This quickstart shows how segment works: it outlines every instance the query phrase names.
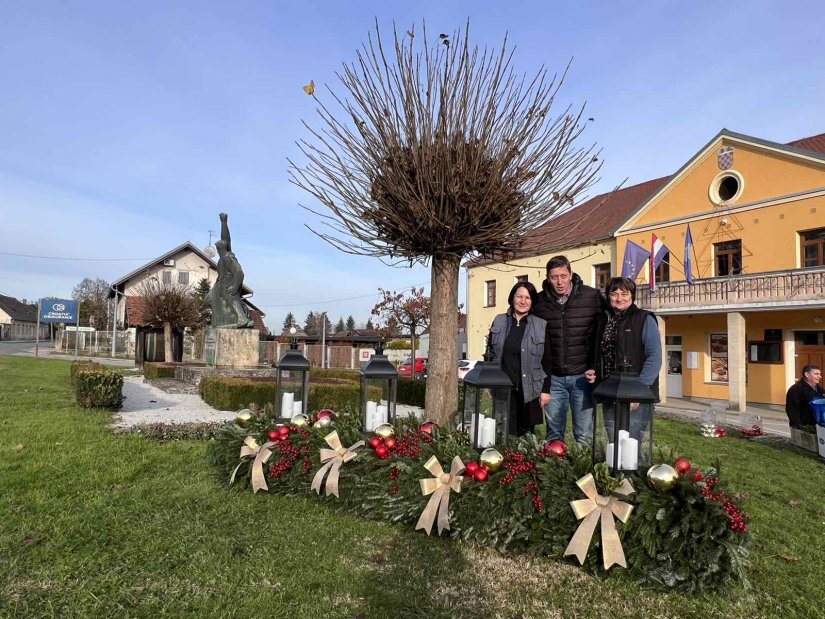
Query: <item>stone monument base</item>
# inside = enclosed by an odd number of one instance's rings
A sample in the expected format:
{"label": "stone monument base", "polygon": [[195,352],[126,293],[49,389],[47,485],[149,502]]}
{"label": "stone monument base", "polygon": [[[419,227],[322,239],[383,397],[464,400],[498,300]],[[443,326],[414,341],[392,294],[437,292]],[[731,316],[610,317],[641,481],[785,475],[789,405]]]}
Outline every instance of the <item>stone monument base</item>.
{"label": "stone monument base", "polygon": [[204,360],[209,367],[232,368],[257,367],[259,360],[259,348],[260,334],[257,329],[236,329],[208,327],[205,335]]}

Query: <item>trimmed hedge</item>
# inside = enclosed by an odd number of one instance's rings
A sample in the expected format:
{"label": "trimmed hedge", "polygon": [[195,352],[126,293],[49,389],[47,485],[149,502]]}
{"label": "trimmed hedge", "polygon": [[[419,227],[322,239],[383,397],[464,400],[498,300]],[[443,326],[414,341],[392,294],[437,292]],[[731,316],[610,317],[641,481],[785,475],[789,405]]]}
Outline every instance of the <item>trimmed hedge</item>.
{"label": "trimmed hedge", "polygon": [[397,388],[397,403],[421,407],[423,408],[425,404],[426,384],[426,380],[416,380],[399,378]]}
{"label": "trimmed hedge", "polygon": [[175,378],[175,366],[173,365],[160,362],[144,362],[144,377],[149,380],[156,379]]}
{"label": "trimmed hedge", "polygon": [[356,383],[360,383],[360,371],[356,369],[336,368],[325,368],[327,369],[312,368],[310,381],[314,378],[333,378],[352,381]]}
{"label": "trimmed hedge", "polygon": [[122,405],[124,398],[122,394],[123,384],[123,376],[119,371],[108,369],[101,364],[90,362],[74,362],[70,369],[70,377],[76,400],[79,405],[86,408],[104,408],[114,410],[118,410]]}
{"label": "trimmed hedge", "polygon": [[[204,377],[200,383],[200,396],[208,404],[218,409],[231,411],[246,408],[251,402],[263,407],[268,403],[274,404],[276,395],[275,381],[270,379],[260,380],[231,377]],[[360,385],[350,381],[332,378],[327,378],[325,383],[310,383],[308,409],[312,412],[326,407],[337,411],[347,410],[358,411],[360,406]],[[376,393],[376,399],[381,394]]]}

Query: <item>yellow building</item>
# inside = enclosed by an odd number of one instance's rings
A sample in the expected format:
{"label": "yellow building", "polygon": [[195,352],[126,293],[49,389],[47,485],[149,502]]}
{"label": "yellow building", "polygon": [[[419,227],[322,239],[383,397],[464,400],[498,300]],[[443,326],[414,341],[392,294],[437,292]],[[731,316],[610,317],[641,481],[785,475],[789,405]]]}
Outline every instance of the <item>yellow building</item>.
{"label": "yellow building", "polygon": [[[744,411],[746,402],[784,404],[785,393],[805,363],[823,364],[825,347],[825,134],[784,145],[723,130],[698,152],[629,218],[616,232],[616,253],[623,256],[628,240],[649,249],[654,234],[672,251],[659,268],[655,293],[648,290],[648,272],[640,273],[637,304],[658,314],[667,350],[666,392],[669,396],[727,399],[732,407]],[[692,284],[685,282],[685,237],[689,225],[692,239]]]}
{"label": "yellow building", "polygon": [[465,265],[467,269],[467,350],[469,359],[481,359],[484,351],[485,339],[494,317],[508,309],[507,298],[513,285],[520,280],[531,281],[540,292],[546,275],[546,263],[552,256],[563,254],[571,261],[574,270],[586,284],[602,290],[607,280],[616,273],[617,266],[614,233],[638,208],[648,197],[668,179],[664,178],[650,181],[597,196],[555,217],[526,236],[520,253],[505,263],[476,260]]}
{"label": "yellow building", "polygon": [[[655,292],[649,291],[649,261],[638,276],[637,305],[657,313],[667,354],[660,381],[662,396],[727,399],[732,407],[744,411],[746,402],[784,404],[785,393],[807,362],[825,366],[825,134],[781,144],[722,130],[673,175],[597,197],[550,221],[526,237],[524,253],[505,264],[471,262],[467,270],[468,345],[470,358],[481,358],[485,335],[494,315],[507,309],[506,297],[514,281],[525,276],[540,288],[547,258],[560,253],[567,255],[586,284],[598,286],[605,277],[620,274],[628,240],[650,251],[653,234],[671,250],[657,270]],[[693,284],[685,278],[685,237],[689,226],[693,243],[691,254]]]}

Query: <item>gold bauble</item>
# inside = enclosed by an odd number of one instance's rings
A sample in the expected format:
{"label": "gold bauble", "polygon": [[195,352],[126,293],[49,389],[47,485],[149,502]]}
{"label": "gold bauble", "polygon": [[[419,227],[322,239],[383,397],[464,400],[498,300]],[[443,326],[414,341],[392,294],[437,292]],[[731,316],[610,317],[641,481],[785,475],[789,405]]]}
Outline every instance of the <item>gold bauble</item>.
{"label": "gold bauble", "polygon": [[322,417],[317,419],[313,425],[314,428],[326,428],[332,425],[332,419],[328,417]]}
{"label": "gold bauble", "polygon": [[395,435],[394,427],[390,424],[386,423],[382,424],[375,428],[374,432],[376,436],[383,438],[387,438]]}
{"label": "gold bauble", "polygon": [[478,461],[487,469],[491,472],[495,472],[500,469],[503,461],[503,456],[496,448],[486,448],[481,454]]}
{"label": "gold bauble", "polygon": [[242,409],[237,415],[235,421],[238,426],[245,428],[250,423],[253,418],[253,413],[248,409]]}
{"label": "gold bauble", "polygon": [[290,424],[301,427],[305,427],[309,425],[309,420],[308,416],[302,413],[300,413],[293,416],[290,421]]}
{"label": "gold bauble", "polygon": [[672,466],[665,464],[659,464],[650,468],[647,473],[647,478],[650,484],[654,489],[665,492],[670,491],[675,485],[679,477],[678,473]]}

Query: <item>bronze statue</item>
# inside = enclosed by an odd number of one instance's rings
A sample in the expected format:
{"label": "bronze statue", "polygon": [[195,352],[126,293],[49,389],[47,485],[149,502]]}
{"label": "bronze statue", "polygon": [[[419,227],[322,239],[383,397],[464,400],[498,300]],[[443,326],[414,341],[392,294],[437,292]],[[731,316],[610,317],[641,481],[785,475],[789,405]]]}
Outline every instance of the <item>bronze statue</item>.
{"label": "bronze statue", "polygon": [[215,283],[206,298],[210,304],[212,312],[211,326],[221,328],[252,328],[254,324],[242,299],[242,289],[244,277],[244,273],[236,257],[231,248],[231,239],[227,221],[228,217],[226,213],[220,213],[221,227],[221,239],[215,244],[219,257],[217,265],[218,274]]}

